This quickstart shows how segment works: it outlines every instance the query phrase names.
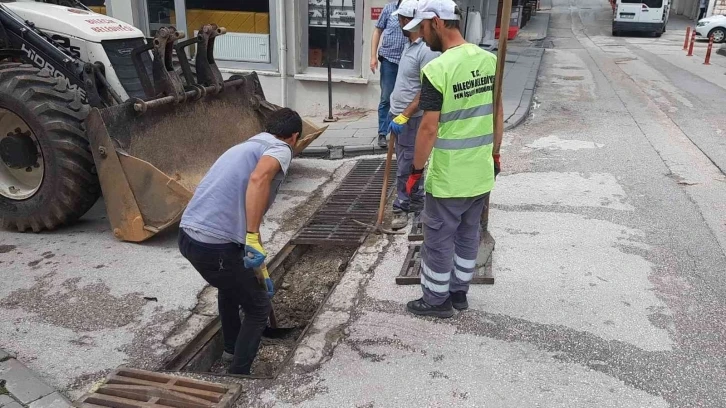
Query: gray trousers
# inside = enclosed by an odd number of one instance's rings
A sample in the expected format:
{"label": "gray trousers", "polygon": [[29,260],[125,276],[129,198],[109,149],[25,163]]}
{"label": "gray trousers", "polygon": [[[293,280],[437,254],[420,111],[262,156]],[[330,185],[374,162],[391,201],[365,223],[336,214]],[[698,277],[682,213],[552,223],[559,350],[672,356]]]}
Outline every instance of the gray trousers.
{"label": "gray trousers", "polygon": [[480,228],[481,216],[485,206],[485,201],[489,193],[471,198],[436,198],[426,192],[423,211],[421,215],[424,237],[422,252],[422,269],[420,275],[424,301],[432,305],[439,305],[445,302],[450,292],[467,291],[475,272],[476,261],[480,240]]}
{"label": "gray trousers", "polygon": [[406,184],[408,180],[413,162],[414,154],[415,139],[422,117],[411,117],[404,127],[402,133],[396,136],[396,142],[395,146],[396,150],[397,168],[397,196],[393,204],[393,212],[409,212],[410,208],[411,200],[415,200],[414,208],[421,208],[421,204],[424,199],[424,192],[422,186],[422,178],[412,191],[411,198],[406,192]]}

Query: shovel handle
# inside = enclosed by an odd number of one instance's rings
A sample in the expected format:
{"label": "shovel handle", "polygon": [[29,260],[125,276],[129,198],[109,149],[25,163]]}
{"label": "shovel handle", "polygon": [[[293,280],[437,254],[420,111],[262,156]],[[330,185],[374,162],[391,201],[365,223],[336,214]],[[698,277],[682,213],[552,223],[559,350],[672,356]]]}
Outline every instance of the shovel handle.
{"label": "shovel handle", "polygon": [[[269,318],[270,328],[277,329],[278,327],[277,319],[273,307],[271,306]],[[267,287],[264,278],[264,274],[261,267],[255,268],[254,269],[258,277],[262,277],[264,279],[258,279],[260,282],[263,290],[267,291]]]}
{"label": "shovel handle", "polygon": [[392,158],[395,141],[395,133],[390,132],[390,137],[388,142],[384,176],[379,205],[378,214],[376,223],[375,227],[378,228],[381,226],[383,220],[388,186],[389,174],[392,162]]}
{"label": "shovel handle", "polygon": [[271,307],[269,318],[270,327],[273,329],[277,329],[278,327],[278,322],[276,317],[275,312],[273,307]]}

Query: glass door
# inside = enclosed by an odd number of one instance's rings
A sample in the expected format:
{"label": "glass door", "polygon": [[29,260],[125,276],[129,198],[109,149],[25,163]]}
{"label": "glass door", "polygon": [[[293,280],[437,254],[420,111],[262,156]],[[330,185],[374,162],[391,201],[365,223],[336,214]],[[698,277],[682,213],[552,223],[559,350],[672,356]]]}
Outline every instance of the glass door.
{"label": "glass door", "polygon": [[141,10],[142,20],[140,26],[147,36],[153,37],[161,27],[170,26],[175,26],[177,30],[186,32],[185,0],[139,0],[139,5]]}
{"label": "glass door", "polygon": [[147,0],[148,26],[149,36],[153,37],[161,27],[170,26],[176,26],[176,13],[174,0]]}

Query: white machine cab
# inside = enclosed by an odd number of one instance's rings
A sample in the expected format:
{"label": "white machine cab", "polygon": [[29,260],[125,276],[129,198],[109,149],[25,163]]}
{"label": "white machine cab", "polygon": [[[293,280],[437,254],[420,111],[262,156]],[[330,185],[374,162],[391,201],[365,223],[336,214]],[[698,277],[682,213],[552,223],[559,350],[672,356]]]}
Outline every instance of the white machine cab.
{"label": "white machine cab", "polygon": [[[142,31],[120,20],[86,10],[27,0],[3,3],[7,8],[24,20],[34,23],[37,28],[51,36],[51,38],[69,50],[75,58],[87,62],[101,62],[106,68],[105,77],[123,100],[133,97],[143,97],[143,92],[130,57],[132,50],[145,44],[145,38]],[[22,48],[29,58],[36,61],[37,66],[47,65],[51,72],[55,71],[49,61],[43,61],[42,57],[34,54],[30,49]]]}
{"label": "white machine cab", "polygon": [[43,31],[58,33],[92,42],[100,42],[104,40],[113,40],[144,37],[143,33],[138,29],[122,21],[86,10],[31,1],[6,2],[7,7],[24,19],[32,22]]}

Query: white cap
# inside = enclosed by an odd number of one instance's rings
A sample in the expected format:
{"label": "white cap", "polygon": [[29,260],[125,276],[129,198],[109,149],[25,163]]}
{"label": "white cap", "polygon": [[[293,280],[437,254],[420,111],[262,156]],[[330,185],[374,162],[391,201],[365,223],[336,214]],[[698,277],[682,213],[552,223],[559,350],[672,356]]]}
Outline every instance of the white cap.
{"label": "white cap", "polygon": [[418,0],[405,0],[400,3],[397,10],[392,13],[393,17],[394,16],[402,15],[401,16],[409,18],[413,18],[415,14],[418,4]]}
{"label": "white cap", "polygon": [[418,30],[420,23],[424,20],[429,20],[435,17],[444,20],[459,20],[460,16],[455,13],[457,6],[453,0],[418,0],[417,3],[418,3],[413,20],[402,29],[410,32],[414,32]]}

